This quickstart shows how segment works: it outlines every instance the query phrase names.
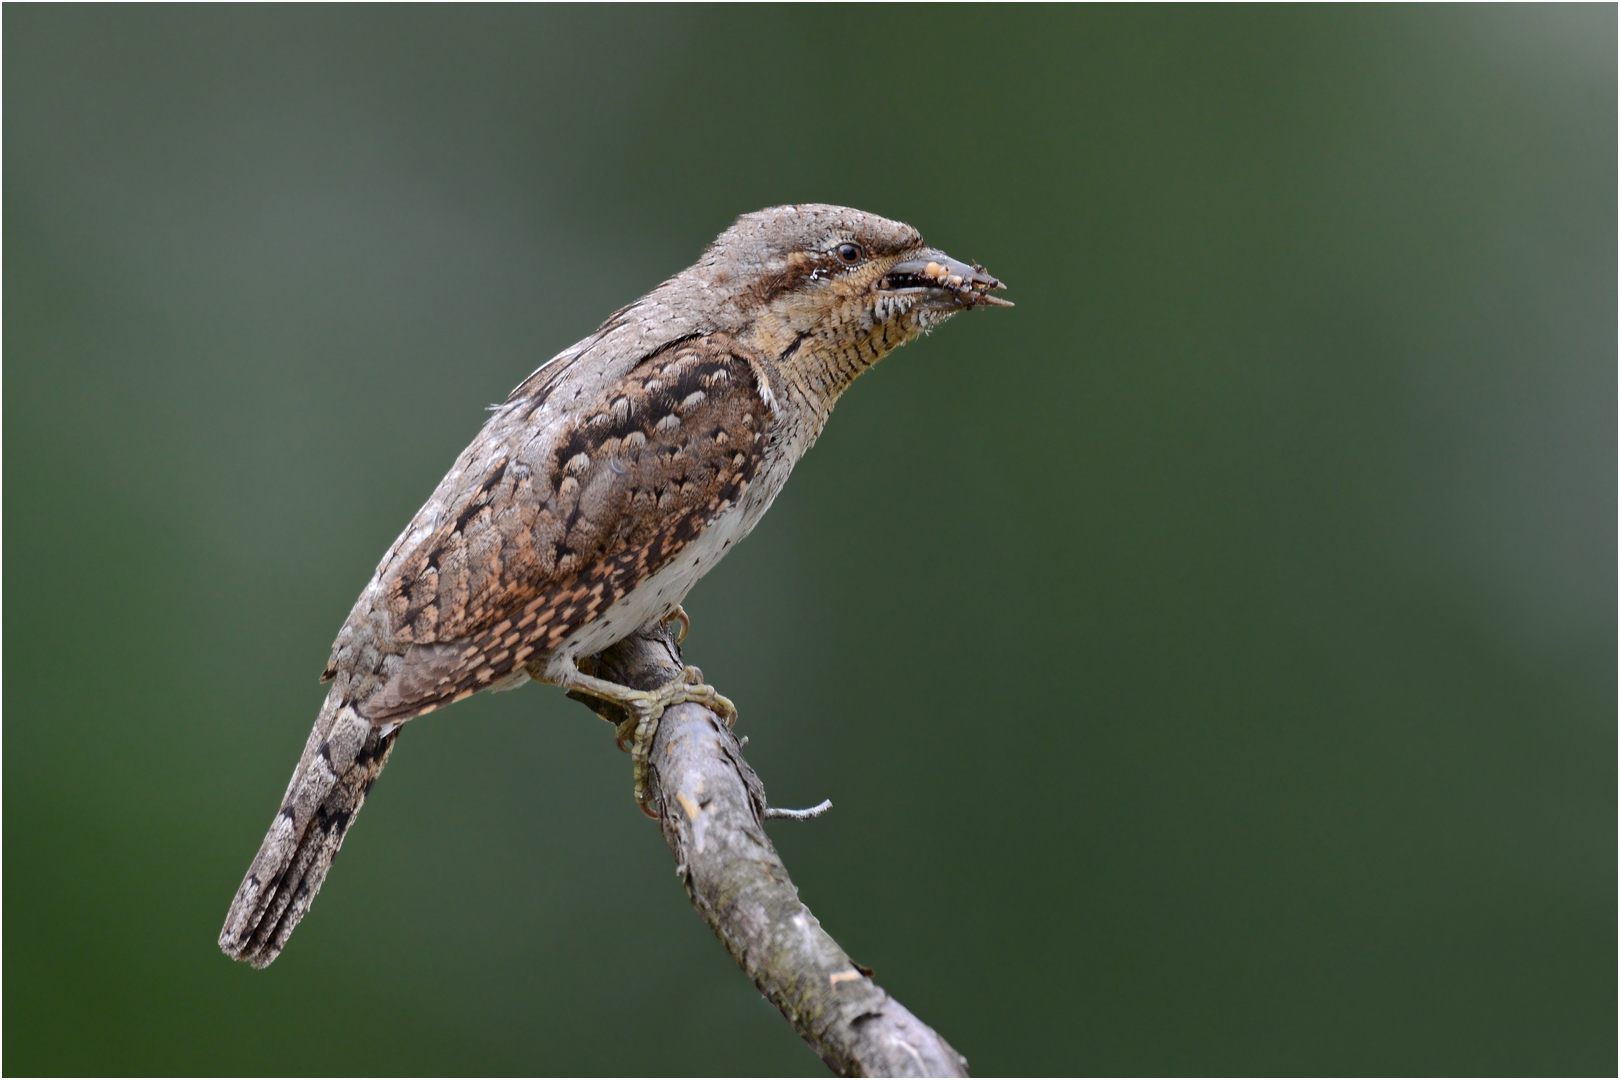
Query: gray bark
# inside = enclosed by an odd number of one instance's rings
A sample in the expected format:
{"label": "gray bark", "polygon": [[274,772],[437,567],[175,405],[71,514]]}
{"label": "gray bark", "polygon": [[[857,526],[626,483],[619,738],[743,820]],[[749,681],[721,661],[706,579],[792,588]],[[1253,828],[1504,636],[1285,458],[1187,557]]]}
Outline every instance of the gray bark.
{"label": "gray bark", "polygon": [[[717,715],[700,704],[686,703],[665,710],[652,748],[651,786],[662,829],[692,903],[755,985],[836,1074],[848,1076],[968,1076],[966,1059],[881,988],[834,941],[805,906],[762,825],[767,807],[763,785],[743,756],[739,740]],[[638,689],[652,689],[675,678],[683,671],[678,647],[665,625],[653,625],[609,649],[594,662],[592,673]],[[580,696],[596,711],[611,719],[614,707]]]}

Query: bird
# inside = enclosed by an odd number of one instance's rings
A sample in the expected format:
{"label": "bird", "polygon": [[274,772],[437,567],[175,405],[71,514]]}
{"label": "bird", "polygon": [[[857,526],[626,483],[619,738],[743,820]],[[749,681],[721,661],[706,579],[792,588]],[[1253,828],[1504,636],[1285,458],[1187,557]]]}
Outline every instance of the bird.
{"label": "bird", "polygon": [[639,691],[582,672],[579,664],[656,620],[687,619],[680,603],[695,583],[753,528],[782,488],[796,462],[815,443],[841,393],[880,358],[966,309],[1013,305],[992,293],[1005,287],[985,270],[932,248],[907,224],[846,207],[798,203],[741,215],[695,263],[608,317],[597,330],[542,365],[502,402],[386,553],[343,624],[321,679],[331,684],[277,813],[230,906],[218,943],[228,956],[263,968],[277,957],[323,884],[335,855],[407,722],[474,694],[539,680],[615,708],[620,746],[632,752],[635,798],[649,815],[646,757],[662,711],[677,702],[699,701],[733,723],[737,710],[692,668],[659,689]]}

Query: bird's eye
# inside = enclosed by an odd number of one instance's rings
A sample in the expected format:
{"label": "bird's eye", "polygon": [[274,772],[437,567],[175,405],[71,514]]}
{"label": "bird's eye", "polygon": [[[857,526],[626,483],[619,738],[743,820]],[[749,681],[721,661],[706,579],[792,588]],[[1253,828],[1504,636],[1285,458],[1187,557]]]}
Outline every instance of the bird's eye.
{"label": "bird's eye", "polygon": [[852,243],[842,243],[836,249],[837,256],[842,263],[852,266],[861,262],[864,256],[863,250],[859,245]]}

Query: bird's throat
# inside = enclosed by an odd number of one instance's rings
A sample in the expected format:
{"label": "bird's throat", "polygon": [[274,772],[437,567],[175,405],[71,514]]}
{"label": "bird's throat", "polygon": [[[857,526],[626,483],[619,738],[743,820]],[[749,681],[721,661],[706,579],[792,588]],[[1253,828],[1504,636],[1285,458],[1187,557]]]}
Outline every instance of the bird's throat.
{"label": "bird's throat", "polygon": [[772,374],[783,384],[776,388],[780,397],[798,398],[823,416],[856,378],[890,352],[922,332],[914,320],[905,316],[874,324],[868,311],[850,304],[830,311],[823,310],[815,321],[785,318],[775,311],[756,321],[750,344],[771,361]]}

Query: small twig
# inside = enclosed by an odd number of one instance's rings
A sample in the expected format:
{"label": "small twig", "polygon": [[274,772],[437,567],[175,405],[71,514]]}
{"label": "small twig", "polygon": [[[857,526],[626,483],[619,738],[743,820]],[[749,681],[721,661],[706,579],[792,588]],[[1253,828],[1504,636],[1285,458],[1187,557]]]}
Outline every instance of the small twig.
{"label": "small twig", "polygon": [[828,799],[809,808],[803,809],[792,809],[768,807],[764,811],[765,819],[811,820],[824,814],[832,808],[832,801]]}
{"label": "small twig", "polygon": [[[830,808],[830,801],[804,811],[770,811],[758,776],[742,756],[740,741],[718,716],[700,704],[688,703],[670,707],[663,716],[652,748],[650,786],[660,811],[660,826],[694,906],[752,981],[836,1074],[852,1076],[968,1076],[966,1059],[871,980],[869,972],[850,959],[806,908],[761,823],[771,817],[812,817]],[[648,690],[678,676],[683,666],[667,626],[649,626],[602,653],[595,670],[621,684]]]}

